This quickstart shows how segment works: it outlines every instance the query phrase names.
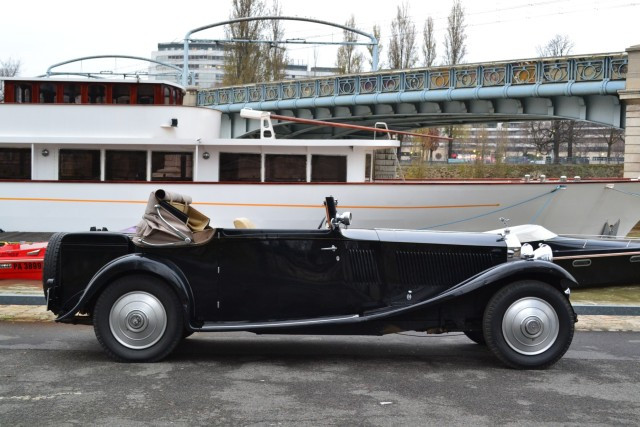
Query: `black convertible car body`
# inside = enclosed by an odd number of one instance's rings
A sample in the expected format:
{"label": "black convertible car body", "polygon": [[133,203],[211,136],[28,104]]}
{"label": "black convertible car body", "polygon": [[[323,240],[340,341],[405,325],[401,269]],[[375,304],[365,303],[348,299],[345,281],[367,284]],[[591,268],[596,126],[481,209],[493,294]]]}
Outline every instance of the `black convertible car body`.
{"label": "black convertible car body", "polygon": [[569,302],[569,287],[576,285],[573,277],[559,266],[531,255],[527,260],[519,258],[519,243],[507,231],[501,234],[367,229],[347,229],[351,216],[337,214],[333,198],[326,198],[327,228],[313,230],[214,229],[189,205],[190,199],[159,190],[152,194],[145,218],[156,221],[155,225],[141,224],[137,236],[106,232],[56,234],[51,238],[45,261],[43,284],[49,309],[58,315],[57,322],[93,323],[98,340],[112,358],[122,361],[157,361],[167,356],[183,338],[193,332],[249,331],[253,333],[379,335],[404,331],[450,332],[461,331],[478,343],[485,344],[507,365],[518,368],[537,368],[549,366],[561,358],[571,344],[576,316]]}

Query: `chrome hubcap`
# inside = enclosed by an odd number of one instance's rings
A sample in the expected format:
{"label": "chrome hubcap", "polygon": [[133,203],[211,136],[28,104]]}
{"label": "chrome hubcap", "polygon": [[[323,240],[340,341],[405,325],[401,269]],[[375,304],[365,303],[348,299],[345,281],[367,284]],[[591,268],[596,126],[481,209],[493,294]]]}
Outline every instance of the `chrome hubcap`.
{"label": "chrome hubcap", "polygon": [[160,340],[165,331],[167,323],[166,312],[161,302],[153,295],[146,292],[134,291],[121,296],[112,307],[109,316],[110,329],[114,337],[119,343],[128,348],[139,350],[150,347]]}
{"label": "chrome hubcap", "polygon": [[549,303],[541,299],[533,297],[527,297],[516,301],[508,307],[504,315],[502,323],[502,330],[506,343],[515,351],[524,355],[535,355],[543,353],[555,343],[559,332],[559,322],[557,314]]}

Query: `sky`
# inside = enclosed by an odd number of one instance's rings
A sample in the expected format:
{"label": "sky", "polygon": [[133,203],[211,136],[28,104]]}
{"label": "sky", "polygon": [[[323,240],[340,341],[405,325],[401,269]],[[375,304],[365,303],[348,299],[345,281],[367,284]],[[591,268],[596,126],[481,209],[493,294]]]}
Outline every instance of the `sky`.
{"label": "sky", "polygon": [[[42,75],[50,65],[78,57],[107,54],[122,54],[149,58],[159,42],[182,41],[186,33],[193,29],[229,19],[232,0],[142,1],[114,0],[99,3],[71,0],[6,0],[2,6],[0,30],[0,60],[5,61],[10,58],[21,62],[21,76]],[[588,54],[623,51],[630,46],[640,44],[640,0],[517,0],[486,2],[462,0],[465,12],[467,54],[463,61],[469,63],[532,58],[536,56],[536,49],[558,34],[567,35],[574,43],[572,54]],[[381,41],[383,48],[381,59],[385,62],[391,23],[402,0],[324,0],[320,1],[280,0],[283,15],[313,18],[343,24],[353,15],[358,28],[370,33],[374,24],[380,25],[382,32]],[[444,43],[448,15],[454,0],[405,0],[416,28],[418,44],[422,42],[421,35],[425,20],[430,16],[434,19],[438,64],[443,63]],[[343,37],[341,29],[321,25],[284,22],[286,38],[341,41]],[[337,47],[289,46],[288,55],[294,62],[320,66],[334,66]],[[209,30],[195,34],[195,38],[225,38],[222,30]],[[92,68],[89,64],[81,63],[82,67]],[[124,66],[115,62],[114,67]]]}

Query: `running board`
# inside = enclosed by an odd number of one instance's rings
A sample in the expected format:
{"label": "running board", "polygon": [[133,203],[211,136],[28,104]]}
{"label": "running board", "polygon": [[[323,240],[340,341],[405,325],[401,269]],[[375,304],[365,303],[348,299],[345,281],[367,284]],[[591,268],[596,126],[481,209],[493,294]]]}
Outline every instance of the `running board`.
{"label": "running board", "polygon": [[288,321],[253,322],[205,322],[203,326],[199,328],[192,328],[193,331],[211,332],[234,331],[260,330],[267,329],[290,328],[340,323],[350,323],[361,317],[358,315],[343,316],[326,318],[303,319]]}

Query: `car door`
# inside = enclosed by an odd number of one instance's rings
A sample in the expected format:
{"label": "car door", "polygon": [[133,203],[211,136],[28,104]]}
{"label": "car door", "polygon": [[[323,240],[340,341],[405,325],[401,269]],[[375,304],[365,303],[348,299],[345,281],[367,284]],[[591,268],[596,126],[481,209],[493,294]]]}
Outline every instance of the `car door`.
{"label": "car door", "polygon": [[360,296],[345,284],[344,242],[339,233],[333,230],[223,230],[221,234],[219,297],[219,320],[230,321],[272,321],[292,319],[307,319],[337,315],[352,314],[359,308]]}

